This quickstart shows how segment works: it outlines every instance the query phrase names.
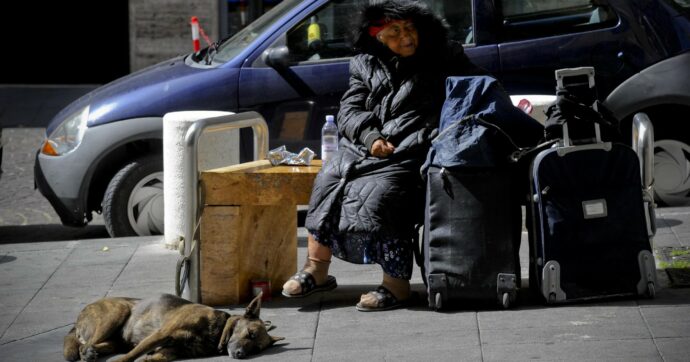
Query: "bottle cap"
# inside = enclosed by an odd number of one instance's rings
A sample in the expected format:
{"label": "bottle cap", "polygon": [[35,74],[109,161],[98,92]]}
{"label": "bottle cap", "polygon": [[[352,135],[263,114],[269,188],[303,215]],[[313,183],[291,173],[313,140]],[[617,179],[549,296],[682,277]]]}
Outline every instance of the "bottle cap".
{"label": "bottle cap", "polygon": [[334,122],[334,116],[332,115],[326,115],[326,121],[329,122]]}

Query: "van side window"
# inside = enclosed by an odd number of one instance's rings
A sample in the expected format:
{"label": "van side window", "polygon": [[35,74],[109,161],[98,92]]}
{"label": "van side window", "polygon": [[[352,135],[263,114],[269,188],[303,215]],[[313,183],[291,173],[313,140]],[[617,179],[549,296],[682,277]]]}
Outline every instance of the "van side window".
{"label": "van side window", "polygon": [[572,33],[605,27],[614,24],[617,20],[615,14],[606,5],[598,5],[599,1],[595,0],[502,0],[498,3],[503,19],[502,37],[504,41],[519,40]]}
{"label": "van side window", "polygon": [[329,2],[325,7],[318,10],[287,32],[287,45],[292,60],[299,62],[348,57],[354,55],[349,35],[352,30],[352,15],[356,13],[364,3],[364,0],[337,0]]}
{"label": "van side window", "polygon": [[[287,32],[287,46],[289,50],[291,60],[298,62],[306,62],[348,57],[353,55],[351,40],[350,36],[359,11],[369,1],[365,0],[334,0],[312,14]],[[449,25],[449,37],[463,44],[474,44],[473,20],[472,15],[472,0],[424,0],[433,12],[445,18]]]}
{"label": "van side window", "polygon": [[474,36],[472,0],[425,0],[433,12],[443,17],[449,25],[449,38],[464,44],[473,44],[475,41]]}

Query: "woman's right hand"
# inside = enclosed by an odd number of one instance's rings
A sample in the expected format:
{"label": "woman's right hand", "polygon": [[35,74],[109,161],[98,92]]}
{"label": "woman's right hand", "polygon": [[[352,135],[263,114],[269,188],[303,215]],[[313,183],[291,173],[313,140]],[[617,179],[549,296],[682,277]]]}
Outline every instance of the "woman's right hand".
{"label": "woman's right hand", "polygon": [[391,143],[387,141],[382,138],[379,138],[372,144],[371,153],[374,157],[385,158],[391,155],[395,150],[395,146]]}

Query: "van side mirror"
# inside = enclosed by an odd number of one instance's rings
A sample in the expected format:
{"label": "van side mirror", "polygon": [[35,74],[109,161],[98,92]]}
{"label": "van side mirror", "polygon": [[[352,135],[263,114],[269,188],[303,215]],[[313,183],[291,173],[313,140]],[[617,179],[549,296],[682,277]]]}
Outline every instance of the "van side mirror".
{"label": "van side mirror", "polygon": [[277,46],[279,47],[270,48],[265,51],[262,56],[264,63],[271,67],[275,69],[287,69],[290,65],[290,54],[289,50],[287,46]]}

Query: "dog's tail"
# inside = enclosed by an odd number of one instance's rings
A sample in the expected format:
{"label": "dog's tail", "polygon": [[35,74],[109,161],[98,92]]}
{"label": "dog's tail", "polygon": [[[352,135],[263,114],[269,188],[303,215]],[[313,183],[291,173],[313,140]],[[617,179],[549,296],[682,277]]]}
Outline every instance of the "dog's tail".
{"label": "dog's tail", "polygon": [[77,361],[80,359],[79,346],[79,341],[76,335],[76,327],[73,327],[70,331],[64,338],[63,351],[63,355],[66,361]]}

